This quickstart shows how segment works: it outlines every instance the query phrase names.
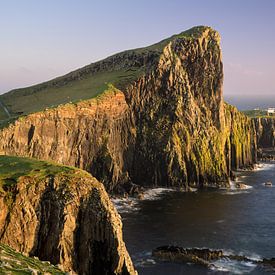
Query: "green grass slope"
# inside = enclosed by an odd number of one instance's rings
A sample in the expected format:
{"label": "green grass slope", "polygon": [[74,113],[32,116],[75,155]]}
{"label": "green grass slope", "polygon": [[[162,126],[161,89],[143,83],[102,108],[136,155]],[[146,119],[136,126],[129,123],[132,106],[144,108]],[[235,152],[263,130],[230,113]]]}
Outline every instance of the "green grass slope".
{"label": "green grass slope", "polygon": [[25,175],[38,177],[43,178],[48,175],[65,174],[66,176],[70,176],[74,177],[79,176],[86,174],[86,172],[73,167],[65,166],[56,164],[51,162],[41,161],[29,158],[18,157],[12,156],[8,156],[0,155],[0,194],[8,192],[13,189],[12,187],[17,184],[17,179],[21,176]]}
{"label": "green grass slope", "polygon": [[18,275],[39,274],[52,274],[59,275],[66,274],[55,266],[50,264],[49,262],[44,262],[40,261],[36,258],[28,257],[22,254],[17,252],[6,245],[0,244],[0,274],[14,274]]}
{"label": "green grass slope", "polygon": [[[149,70],[157,61],[162,50],[171,40],[180,38],[191,39],[199,37],[204,30],[209,27],[199,26],[173,36],[160,42],[147,47],[126,51],[116,54],[98,62],[89,65],[65,75],[40,84],[25,88],[13,90],[0,96],[0,127],[5,125],[20,116],[43,110],[49,107],[54,107],[64,103],[73,102],[93,98],[107,89],[107,84],[112,84],[118,88],[122,88],[133,81]],[[4,109],[9,111],[9,116]]]}

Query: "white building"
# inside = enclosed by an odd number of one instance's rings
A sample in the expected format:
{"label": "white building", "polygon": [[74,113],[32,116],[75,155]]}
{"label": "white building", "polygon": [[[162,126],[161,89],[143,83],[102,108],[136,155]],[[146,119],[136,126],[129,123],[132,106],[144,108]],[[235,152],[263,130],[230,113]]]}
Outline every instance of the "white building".
{"label": "white building", "polygon": [[267,115],[274,115],[275,113],[275,108],[268,108],[267,111]]}

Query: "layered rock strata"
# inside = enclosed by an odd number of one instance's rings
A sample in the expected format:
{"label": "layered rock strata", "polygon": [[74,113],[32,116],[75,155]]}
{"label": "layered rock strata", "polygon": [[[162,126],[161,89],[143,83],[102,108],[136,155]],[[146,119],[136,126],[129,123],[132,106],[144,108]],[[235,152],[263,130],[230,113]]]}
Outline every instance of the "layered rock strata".
{"label": "layered rock strata", "polygon": [[275,148],[275,118],[269,117],[271,118],[265,117],[261,117],[263,118],[255,118],[253,119],[255,126],[256,129],[258,146],[261,148]]}
{"label": "layered rock strata", "polygon": [[35,256],[44,261],[49,261],[55,265],[59,265],[65,271],[71,271],[80,274],[136,274],[122,238],[122,225],[120,217],[109,198],[102,184],[86,172],[77,169],[55,166],[45,163],[43,172],[40,167],[33,169],[26,174],[18,177],[18,173],[12,173],[6,179],[4,176],[7,170],[18,164],[27,167],[31,164],[20,158],[8,158],[8,165],[3,168],[3,162],[7,163],[7,158],[1,157],[1,164],[0,221],[0,242],[10,246],[17,251],[26,253],[31,256]]}
{"label": "layered rock strata", "polygon": [[[148,48],[148,53],[144,54],[145,50],[132,52],[123,59],[112,57],[109,61],[108,71],[111,69],[112,59],[117,60],[113,68],[122,67],[130,70],[133,65],[140,66],[143,74],[130,83],[113,86],[98,98],[72,104],[68,104],[52,109],[32,114],[22,118],[0,132],[0,153],[27,156],[43,159],[51,159],[63,164],[71,165],[82,168],[92,173],[98,180],[102,181],[108,191],[130,191],[134,184],[141,186],[163,185],[184,187],[217,186],[227,185],[231,170],[253,165],[256,160],[256,139],[254,126],[249,119],[230,106],[224,103],[222,94],[223,74],[219,34],[208,27],[197,27],[187,32],[172,37]],[[134,62],[133,58],[143,62]]]}

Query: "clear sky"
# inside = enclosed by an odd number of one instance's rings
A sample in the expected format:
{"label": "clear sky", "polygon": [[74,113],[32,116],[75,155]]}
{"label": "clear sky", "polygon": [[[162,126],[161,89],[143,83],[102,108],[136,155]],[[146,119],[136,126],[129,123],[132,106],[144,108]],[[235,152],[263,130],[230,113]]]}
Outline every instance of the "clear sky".
{"label": "clear sky", "polygon": [[144,46],[151,44],[196,25],[208,25],[219,31],[222,37],[222,45],[225,76],[225,82],[224,91],[226,95],[238,95],[275,94],[275,0],[138,0],[9,0],[1,0],[0,13],[0,32],[1,36],[0,51],[0,93],[16,88],[38,83],[66,73],[72,70],[103,58],[109,55],[126,49]]}

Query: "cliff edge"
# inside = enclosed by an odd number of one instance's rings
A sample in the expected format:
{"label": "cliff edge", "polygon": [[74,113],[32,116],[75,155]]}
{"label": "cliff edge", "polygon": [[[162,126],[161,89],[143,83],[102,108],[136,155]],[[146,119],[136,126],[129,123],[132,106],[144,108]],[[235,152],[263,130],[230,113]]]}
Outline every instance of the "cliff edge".
{"label": "cliff edge", "polygon": [[[141,186],[178,186],[186,188],[208,186],[226,186],[232,170],[253,165],[256,160],[256,133],[252,122],[234,108],[224,103],[222,94],[223,80],[223,69],[219,35],[213,28],[200,26],[171,37],[149,47],[123,52],[96,63],[90,65],[55,80],[24,89],[13,91],[0,98],[14,114],[27,114],[0,131],[0,152],[4,154],[35,157],[41,159],[50,159],[60,163],[83,168],[103,183],[108,191],[129,192],[134,184]],[[65,102],[68,91],[74,94],[74,102],[39,111],[45,105],[38,103],[34,114],[29,114],[32,106],[29,102],[33,96],[40,98],[48,91]],[[103,78],[110,84],[99,89],[94,83],[101,83]],[[85,90],[85,100],[79,98]],[[112,78],[105,77],[112,73]]]}
{"label": "cliff edge", "polygon": [[63,271],[70,271],[82,274],[136,274],[122,238],[122,226],[121,219],[110,200],[102,184],[86,172],[78,169],[56,165],[46,162],[42,162],[30,159],[5,156],[0,156],[0,238],[0,242],[9,246],[16,250],[32,256],[36,256],[43,261],[49,261],[55,265],[59,265]]}

